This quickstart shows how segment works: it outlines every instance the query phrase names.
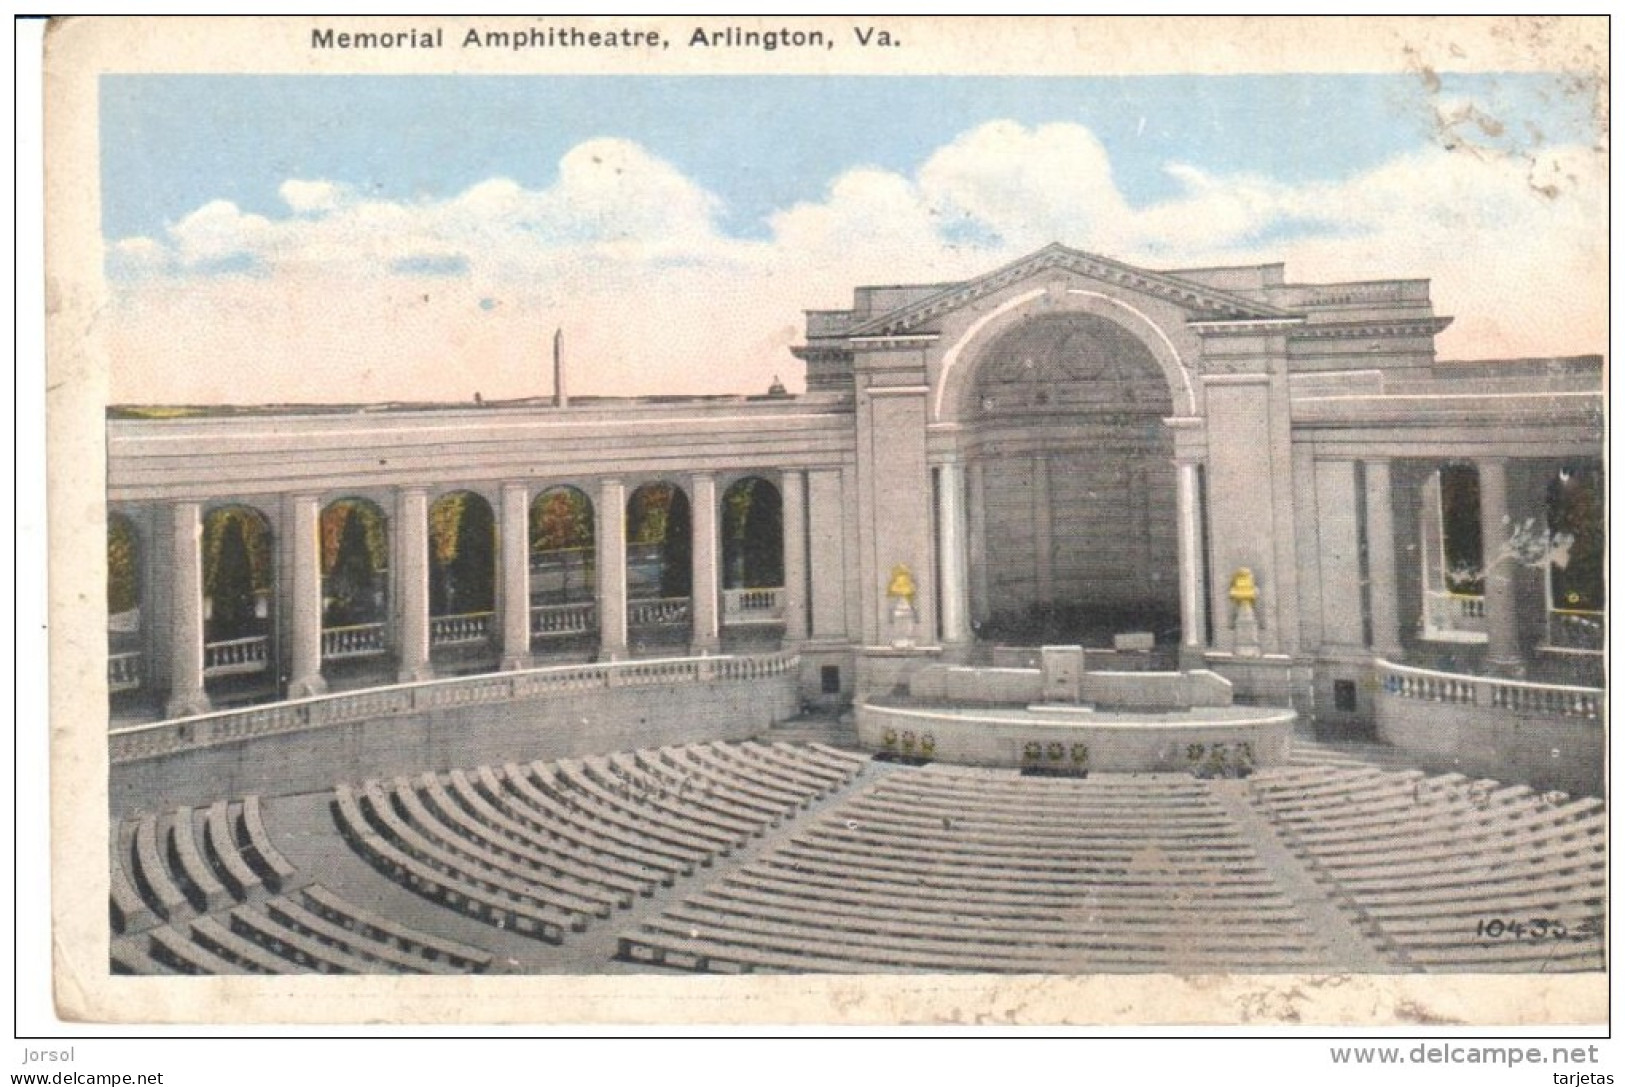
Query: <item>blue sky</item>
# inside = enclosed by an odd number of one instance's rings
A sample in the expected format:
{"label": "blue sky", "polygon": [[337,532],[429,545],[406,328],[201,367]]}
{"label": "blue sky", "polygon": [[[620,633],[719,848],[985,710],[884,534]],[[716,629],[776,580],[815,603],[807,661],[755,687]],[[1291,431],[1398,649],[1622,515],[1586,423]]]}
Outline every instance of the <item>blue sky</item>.
{"label": "blue sky", "polygon": [[1435,139],[1433,99],[1469,97],[1505,121],[1505,136],[1474,135],[1497,146],[1529,146],[1531,123],[1551,142],[1587,141],[1586,112],[1553,76],[1509,74],[1448,76],[1435,94],[1416,76],[1312,76],[1069,78],[739,77],[106,76],[102,81],[103,222],[109,240],[155,232],[212,199],[231,199],[244,210],[268,215],[281,209],[276,187],[290,176],[342,180],[386,198],[445,198],[488,177],[503,176],[537,188],[550,182],[565,150],[591,136],[636,140],[723,198],[723,222],[732,234],[761,237],[770,211],[817,196],[838,173],[859,163],[907,172],[956,135],[996,117],[1032,124],[1068,120],[1091,128],[1111,154],[1117,180],[1133,204],[1171,196],[1175,185],[1163,167],[1177,160],[1221,174],[1256,172],[1287,182],[1345,177]]}
{"label": "blue sky", "polygon": [[[787,368],[799,309],[837,305],[861,281],[937,281],[976,274],[1051,239],[1157,267],[1286,259],[1311,278],[1457,275],[1451,284],[1491,314],[1530,256],[1498,279],[1483,271],[1521,234],[1571,248],[1598,224],[1591,100],[1556,75],[1396,75],[1067,78],[892,77],[104,76],[100,82],[102,219],[111,276],[129,322],[127,399],[213,398],[163,369],[152,330],[235,322],[232,340],[207,344],[211,356],[258,350],[291,316],[306,321],[289,351],[330,351],[373,382],[348,392],[381,398],[454,392],[431,375],[460,344],[497,343],[502,319],[598,326],[627,290],[659,278],[666,306],[697,313],[734,291],[731,309],[682,328],[686,315],[652,314],[617,338],[589,332],[610,391],[750,391]],[[359,360],[354,342],[324,344],[321,321],[415,329]],[[652,376],[635,335],[677,326],[683,361]],[[389,299],[434,282],[436,304],[453,307],[448,282],[458,286],[457,309],[405,318]],[[300,383],[289,369],[287,395],[338,398],[333,381]],[[489,364],[488,396],[527,391],[503,367]],[[1556,285],[1576,267],[1573,253],[1542,261]],[[1529,188],[1553,183],[1566,199],[1530,202]],[[332,309],[335,284],[354,297],[341,319]],[[217,294],[212,318],[197,292]]]}

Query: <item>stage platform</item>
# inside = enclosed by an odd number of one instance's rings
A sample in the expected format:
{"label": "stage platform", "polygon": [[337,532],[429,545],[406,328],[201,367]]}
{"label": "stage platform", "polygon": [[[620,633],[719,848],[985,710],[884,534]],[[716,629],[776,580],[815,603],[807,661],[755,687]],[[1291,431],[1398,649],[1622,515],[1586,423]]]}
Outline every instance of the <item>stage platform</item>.
{"label": "stage platform", "polygon": [[1287,762],[1296,712],[1287,708],[1214,705],[1169,712],[1103,711],[1080,705],[1037,703],[1026,706],[954,706],[925,704],[909,698],[873,699],[855,708],[859,744],[868,751],[968,765],[1042,769],[1060,772],[1188,772],[1234,776]]}

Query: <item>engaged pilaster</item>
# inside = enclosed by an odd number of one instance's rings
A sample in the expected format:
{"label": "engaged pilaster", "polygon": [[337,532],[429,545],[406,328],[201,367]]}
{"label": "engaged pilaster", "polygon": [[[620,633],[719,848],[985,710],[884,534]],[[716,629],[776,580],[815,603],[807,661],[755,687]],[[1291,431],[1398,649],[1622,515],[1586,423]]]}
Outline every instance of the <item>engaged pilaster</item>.
{"label": "engaged pilaster", "polygon": [[781,477],[782,510],[785,644],[790,645],[798,644],[807,638],[808,624],[807,585],[807,542],[805,478],[801,470],[786,470]]}

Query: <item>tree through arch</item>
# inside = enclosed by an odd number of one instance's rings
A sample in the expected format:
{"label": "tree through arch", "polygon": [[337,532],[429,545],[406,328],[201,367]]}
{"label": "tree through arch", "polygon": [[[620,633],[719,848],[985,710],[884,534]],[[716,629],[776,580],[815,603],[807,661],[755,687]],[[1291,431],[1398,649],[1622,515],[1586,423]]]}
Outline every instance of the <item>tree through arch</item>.
{"label": "tree through arch", "polygon": [[1605,574],[1606,554],[1606,524],[1604,514],[1603,468],[1597,463],[1564,465],[1548,483],[1546,496],[1548,628],[1548,644],[1561,648],[1600,652],[1605,644],[1606,600]]}
{"label": "tree through arch", "polygon": [[389,547],[387,518],[376,504],[366,499],[342,498],[327,505],[321,512],[320,526],[324,629],[384,623],[388,614],[388,581]]}
{"label": "tree through arch", "polygon": [[143,589],[141,540],[133,523],[127,516],[109,511],[107,522],[107,599],[108,615],[109,689],[114,693],[139,688],[142,683],[142,657]]}
{"label": "tree through arch", "polygon": [[629,597],[687,598],[690,594],[692,585],[692,551],[690,506],[684,491],[671,483],[659,482],[639,486],[628,499],[627,528],[627,569]]}
{"label": "tree through arch", "polygon": [[722,535],[723,585],[724,589],[779,588],[784,585],[782,500],[778,488],[761,477],[748,477],[737,481],[727,488],[722,499]]}
{"label": "tree through arch", "polygon": [[274,589],[274,556],[269,522],[263,513],[247,505],[230,505],[211,510],[205,518],[203,529],[204,577],[206,641],[211,643],[270,636]]}
{"label": "tree through arch", "polygon": [[430,556],[430,615],[437,617],[491,613],[495,606],[495,560],[496,548],[495,519],[490,503],[473,491],[457,491],[443,496],[429,510]]}
{"label": "tree through arch", "polygon": [[546,489],[533,500],[529,513],[529,535],[532,599],[540,604],[563,604],[589,602],[596,599],[595,527],[593,506],[587,495],[574,486],[560,485]]}

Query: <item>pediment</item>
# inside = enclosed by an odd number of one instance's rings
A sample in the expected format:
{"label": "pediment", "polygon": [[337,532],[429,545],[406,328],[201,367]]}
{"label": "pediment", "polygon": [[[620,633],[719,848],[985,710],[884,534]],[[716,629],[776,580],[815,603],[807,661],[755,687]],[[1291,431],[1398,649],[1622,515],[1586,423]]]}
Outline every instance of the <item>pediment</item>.
{"label": "pediment", "polygon": [[850,336],[890,336],[925,330],[943,315],[1024,280],[1058,269],[1164,300],[1185,310],[1193,320],[1219,321],[1276,319],[1294,316],[1291,312],[1176,276],[1140,268],[1054,243],[988,274],[947,288],[910,304],[879,315],[851,329]]}

